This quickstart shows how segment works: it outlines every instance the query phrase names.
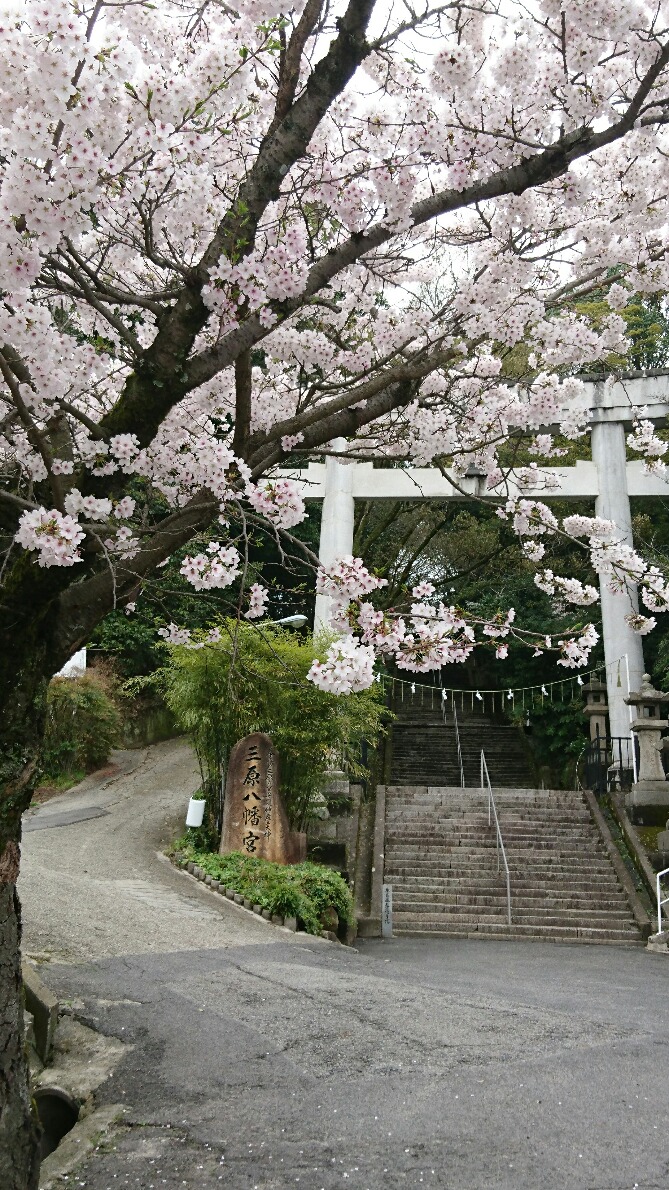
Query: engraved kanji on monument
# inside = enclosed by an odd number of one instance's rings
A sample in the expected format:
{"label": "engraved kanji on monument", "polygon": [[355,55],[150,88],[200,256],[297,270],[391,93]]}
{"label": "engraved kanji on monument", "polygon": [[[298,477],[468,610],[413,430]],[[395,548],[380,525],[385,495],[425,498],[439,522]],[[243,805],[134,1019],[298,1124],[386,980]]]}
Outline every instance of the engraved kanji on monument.
{"label": "engraved kanji on monument", "polygon": [[290,830],[280,791],[278,755],[268,734],[257,732],[237,742],[231,753],[227,775],[220,854],[236,851],[284,864],[300,862],[306,858],[306,835]]}

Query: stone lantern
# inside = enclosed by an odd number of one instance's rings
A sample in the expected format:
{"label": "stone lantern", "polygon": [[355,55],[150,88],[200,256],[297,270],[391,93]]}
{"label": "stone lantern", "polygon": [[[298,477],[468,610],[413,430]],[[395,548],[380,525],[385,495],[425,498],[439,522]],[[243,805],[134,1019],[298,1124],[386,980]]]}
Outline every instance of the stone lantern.
{"label": "stone lantern", "polygon": [[636,714],[631,726],[639,742],[640,759],[638,777],[627,799],[629,806],[669,806],[669,788],[662,765],[663,746],[660,733],[669,726],[669,719],[661,717],[669,698],[669,694],[653,689],[649,674],[644,674],[640,692],[631,692],[624,702],[635,708]]}
{"label": "stone lantern", "polygon": [[608,709],[606,691],[606,684],[597,679],[593,679],[583,687],[583,692],[586,698],[586,704],[583,711],[584,715],[589,719],[589,733],[592,742],[598,737],[604,741],[607,735],[607,717]]}

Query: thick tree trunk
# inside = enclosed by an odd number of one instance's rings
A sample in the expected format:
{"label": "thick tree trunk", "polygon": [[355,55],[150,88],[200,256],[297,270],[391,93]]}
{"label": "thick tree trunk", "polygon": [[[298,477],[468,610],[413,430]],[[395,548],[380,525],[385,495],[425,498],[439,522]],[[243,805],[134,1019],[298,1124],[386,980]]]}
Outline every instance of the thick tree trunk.
{"label": "thick tree trunk", "polygon": [[24,1035],[20,958],[20,910],[15,883],[18,872],[18,844],[9,843],[0,859],[1,882],[0,887],[0,1186],[5,1190],[37,1190],[39,1175],[39,1126],[32,1107]]}
{"label": "thick tree trunk", "polygon": [[46,686],[57,664],[52,644],[55,617],[47,599],[39,600],[51,576],[22,565],[19,569],[18,580],[5,586],[0,603],[0,821],[0,1187],[4,1190],[37,1190],[39,1174],[39,1125],[31,1099],[24,1031],[20,949],[21,921],[16,884],[19,870],[21,819],[31,800],[38,752],[44,727]]}
{"label": "thick tree trunk", "polygon": [[16,710],[24,701],[16,696],[13,707],[0,707],[3,720],[2,781],[0,796],[0,1187],[4,1190],[37,1190],[39,1173],[39,1125],[31,1098],[24,1030],[20,945],[21,937],[20,907],[16,886],[19,871],[21,816],[31,799],[34,764],[27,756],[29,736],[34,736],[42,722],[38,704],[35,708],[25,707],[27,724],[16,736]]}
{"label": "thick tree trunk", "polygon": [[27,726],[21,730],[19,738],[12,729],[16,727],[16,708],[23,704],[23,700],[16,696],[13,708],[0,707],[3,724],[2,771],[3,779],[0,794],[0,1187],[4,1190],[37,1190],[39,1171],[39,1125],[31,1099],[24,1029],[20,947],[21,937],[21,916],[16,884],[19,872],[21,815],[30,803],[35,765],[27,754],[30,734],[34,737],[41,724],[39,705],[27,709]]}

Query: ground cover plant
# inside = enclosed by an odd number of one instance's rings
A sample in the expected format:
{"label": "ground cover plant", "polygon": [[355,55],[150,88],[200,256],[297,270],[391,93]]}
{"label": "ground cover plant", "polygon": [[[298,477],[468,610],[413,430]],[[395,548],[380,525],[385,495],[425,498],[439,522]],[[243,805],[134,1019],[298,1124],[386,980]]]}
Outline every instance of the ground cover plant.
{"label": "ground cover plant", "polygon": [[[21,1030],[17,881],[21,814],[30,801],[44,724],[47,683],[110,610],[131,611],[160,565],[200,533],[207,539],[182,560],[194,591],[231,588],[230,614],[263,618],[267,586],[248,570],[246,542],[259,525],[284,542],[303,513],[300,496],[276,466],[330,452],[341,437],[356,456],[480,468],[505,505],[503,443],[524,435],[539,459],[552,457],[551,424],[574,436],[584,429],[577,367],[626,352],[624,309],[630,294],[666,292],[669,39],[666,6],[645,0],[606,5],[588,0],[449,0],[241,0],[237,5],[210,0],[27,0],[2,6],[0,65],[2,152],[0,156],[0,527],[1,531],[0,710],[3,726],[0,813],[0,1092],[3,1098],[0,1182],[10,1190],[38,1185],[38,1157]],[[537,641],[503,606],[490,620],[430,599],[428,587],[391,611],[372,606],[379,582],[354,560],[340,561],[318,583],[336,598],[343,637],[311,672],[311,681],[339,694],[370,685],[379,653],[416,672],[467,659],[480,636],[497,632],[500,657],[509,638]],[[538,581],[584,607],[597,598],[592,583],[550,573],[545,543],[564,532],[584,545],[604,579],[639,580],[649,617],[669,605],[665,576],[619,542],[615,526],[591,517],[557,522],[542,502],[519,502],[505,511],[538,570]],[[596,642],[596,629],[579,621],[555,645],[558,660],[578,666]],[[499,350],[528,345],[526,374],[503,377]],[[577,308],[594,288],[609,310],[595,327]],[[655,463],[665,445],[642,423],[633,441]],[[175,624],[167,634],[183,641],[189,626]]]}
{"label": "ground cover plant", "polygon": [[230,888],[273,914],[295,918],[308,933],[319,934],[323,932],[323,917],[329,909],[335,909],[340,922],[354,925],[353,901],[349,887],[339,873],[330,868],[308,861],[293,865],[282,865],[238,852],[221,855],[201,849],[189,839],[188,834],[174,844],[172,854],[181,867],[192,861],[225,888]]}

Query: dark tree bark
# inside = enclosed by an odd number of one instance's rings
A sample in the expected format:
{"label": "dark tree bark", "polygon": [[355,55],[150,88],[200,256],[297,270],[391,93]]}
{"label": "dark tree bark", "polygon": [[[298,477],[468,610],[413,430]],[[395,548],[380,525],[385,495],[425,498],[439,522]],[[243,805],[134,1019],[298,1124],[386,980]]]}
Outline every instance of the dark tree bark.
{"label": "dark tree bark", "polygon": [[45,719],[47,675],[54,672],[53,628],[55,623],[54,609],[62,588],[69,580],[65,576],[38,570],[27,557],[18,561],[0,602],[0,722],[3,726],[0,753],[0,952],[0,1187],[4,1190],[37,1190],[39,1173],[38,1144],[40,1129],[31,1099],[24,1037],[23,1002],[20,957],[21,919],[16,883],[19,871],[21,816],[31,802],[38,751]]}
{"label": "dark tree bark", "polygon": [[26,1067],[20,957],[20,941],[21,933],[20,910],[15,881],[18,875],[19,851],[17,842],[9,842],[0,858],[0,1051],[2,1055],[0,1066],[0,1184],[4,1190],[37,1190],[39,1175],[39,1125],[32,1106]]}

